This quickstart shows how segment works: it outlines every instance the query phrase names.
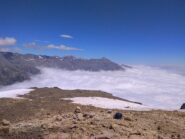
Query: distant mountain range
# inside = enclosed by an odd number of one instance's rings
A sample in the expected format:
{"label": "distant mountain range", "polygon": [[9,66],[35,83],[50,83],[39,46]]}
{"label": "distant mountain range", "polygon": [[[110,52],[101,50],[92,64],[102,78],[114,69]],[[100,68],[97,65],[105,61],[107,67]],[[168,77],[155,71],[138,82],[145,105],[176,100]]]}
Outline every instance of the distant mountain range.
{"label": "distant mountain range", "polygon": [[39,74],[40,72],[39,68],[37,67],[47,67],[63,69],[68,70],[77,70],[94,71],[98,71],[102,70],[107,71],[124,70],[129,67],[125,65],[122,65],[122,66],[113,62],[106,58],[96,59],[85,59],[79,58],[72,56],[59,57],[57,56],[35,55],[31,54],[23,54],[8,52],[0,52],[0,85],[7,85],[12,84],[16,82],[20,82],[25,80],[30,79],[31,75]]}

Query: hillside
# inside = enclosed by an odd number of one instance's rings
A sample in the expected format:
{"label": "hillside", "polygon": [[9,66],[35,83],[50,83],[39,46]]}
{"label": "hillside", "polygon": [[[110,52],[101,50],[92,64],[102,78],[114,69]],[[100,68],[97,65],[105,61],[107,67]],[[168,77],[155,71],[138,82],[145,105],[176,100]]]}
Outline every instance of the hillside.
{"label": "hillside", "polygon": [[[63,90],[56,88],[40,88],[42,89],[34,88],[35,90],[28,94],[21,96],[25,98],[21,99],[1,98],[0,101],[0,138],[13,139],[33,139],[59,139],[57,138],[66,139],[123,139],[121,138],[130,139],[185,139],[185,128],[184,124],[185,120],[185,112],[173,111],[152,110],[148,111],[137,111],[114,109],[104,109],[96,107],[84,105],[75,104],[68,100],[63,99],[65,98],[82,97],[102,97],[112,99],[118,99],[124,102],[129,102],[126,100],[120,99],[115,97],[110,94],[103,92],[98,91],[80,90]],[[113,115],[119,111],[123,115],[122,119],[115,119]]]}

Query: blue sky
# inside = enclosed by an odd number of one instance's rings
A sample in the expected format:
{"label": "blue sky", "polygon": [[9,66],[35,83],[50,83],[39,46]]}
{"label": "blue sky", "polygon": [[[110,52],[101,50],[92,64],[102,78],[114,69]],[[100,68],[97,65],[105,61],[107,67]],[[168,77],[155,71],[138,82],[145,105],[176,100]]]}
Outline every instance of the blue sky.
{"label": "blue sky", "polygon": [[[107,57],[120,63],[133,64],[185,64],[185,0],[0,0],[0,46],[1,50],[17,50],[23,53],[29,53],[53,55],[57,55],[61,56],[68,55],[74,55],[82,57],[92,58]],[[61,36],[62,34],[67,36]]]}

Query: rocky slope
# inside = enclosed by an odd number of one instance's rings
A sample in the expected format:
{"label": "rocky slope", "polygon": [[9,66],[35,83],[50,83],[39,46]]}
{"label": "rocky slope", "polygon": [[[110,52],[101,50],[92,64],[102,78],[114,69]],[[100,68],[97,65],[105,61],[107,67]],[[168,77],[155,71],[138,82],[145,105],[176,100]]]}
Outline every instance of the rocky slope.
{"label": "rocky slope", "polygon": [[104,71],[113,70],[123,70],[125,69],[121,66],[105,58],[97,59],[84,59],[78,58],[71,56],[60,57],[50,56],[45,56],[29,54],[24,54],[26,55],[16,53],[6,52],[0,52],[0,85],[6,85],[22,81],[28,79],[29,79],[32,74],[37,74],[41,71],[36,67],[47,67],[64,69],[69,70],[80,70],[95,71],[106,70]]}
{"label": "rocky slope", "polygon": [[[113,110],[103,109],[90,106],[84,106],[76,104],[71,103],[71,101],[64,100],[63,98],[76,97],[85,97],[92,96],[119,99],[115,97],[110,94],[103,92],[96,91],[78,90],[62,90],[58,88],[44,88],[40,89],[37,89],[29,94],[22,96],[26,99],[9,99],[5,98],[0,100],[0,138],[11,139],[32,139],[30,138],[39,139],[108,139],[176,139],[185,139],[185,113],[176,111],[162,111],[158,110],[148,111],[135,111]],[[119,112],[123,114],[123,118],[118,120],[119,119],[114,119],[115,112]]]}

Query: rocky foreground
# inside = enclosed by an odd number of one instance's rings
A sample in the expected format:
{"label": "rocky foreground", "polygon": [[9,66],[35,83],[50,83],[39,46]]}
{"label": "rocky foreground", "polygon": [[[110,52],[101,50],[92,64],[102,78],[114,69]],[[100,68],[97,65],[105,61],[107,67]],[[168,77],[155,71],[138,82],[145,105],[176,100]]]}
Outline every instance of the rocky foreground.
{"label": "rocky foreground", "polygon": [[[85,97],[92,96],[100,97],[113,98],[120,99],[115,97],[110,94],[98,91],[76,90],[62,90],[58,88],[41,88],[43,89],[38,89],[26,95],[21,96],[21,99],[10,99],[6,98],[0,99],[0,138],[11,139],[55,139],[128,139],[185,139],[185,113],[176,111],[162,111],[158,110],[148,111],[137,111],[111,110],[98,108],[91,106],[84,106],[72,103],[68,100],[64,100],[63,98],[78,97]],[[115,113],[118,112],[122,113],[123,117],[120,119],[115,119]]]}

